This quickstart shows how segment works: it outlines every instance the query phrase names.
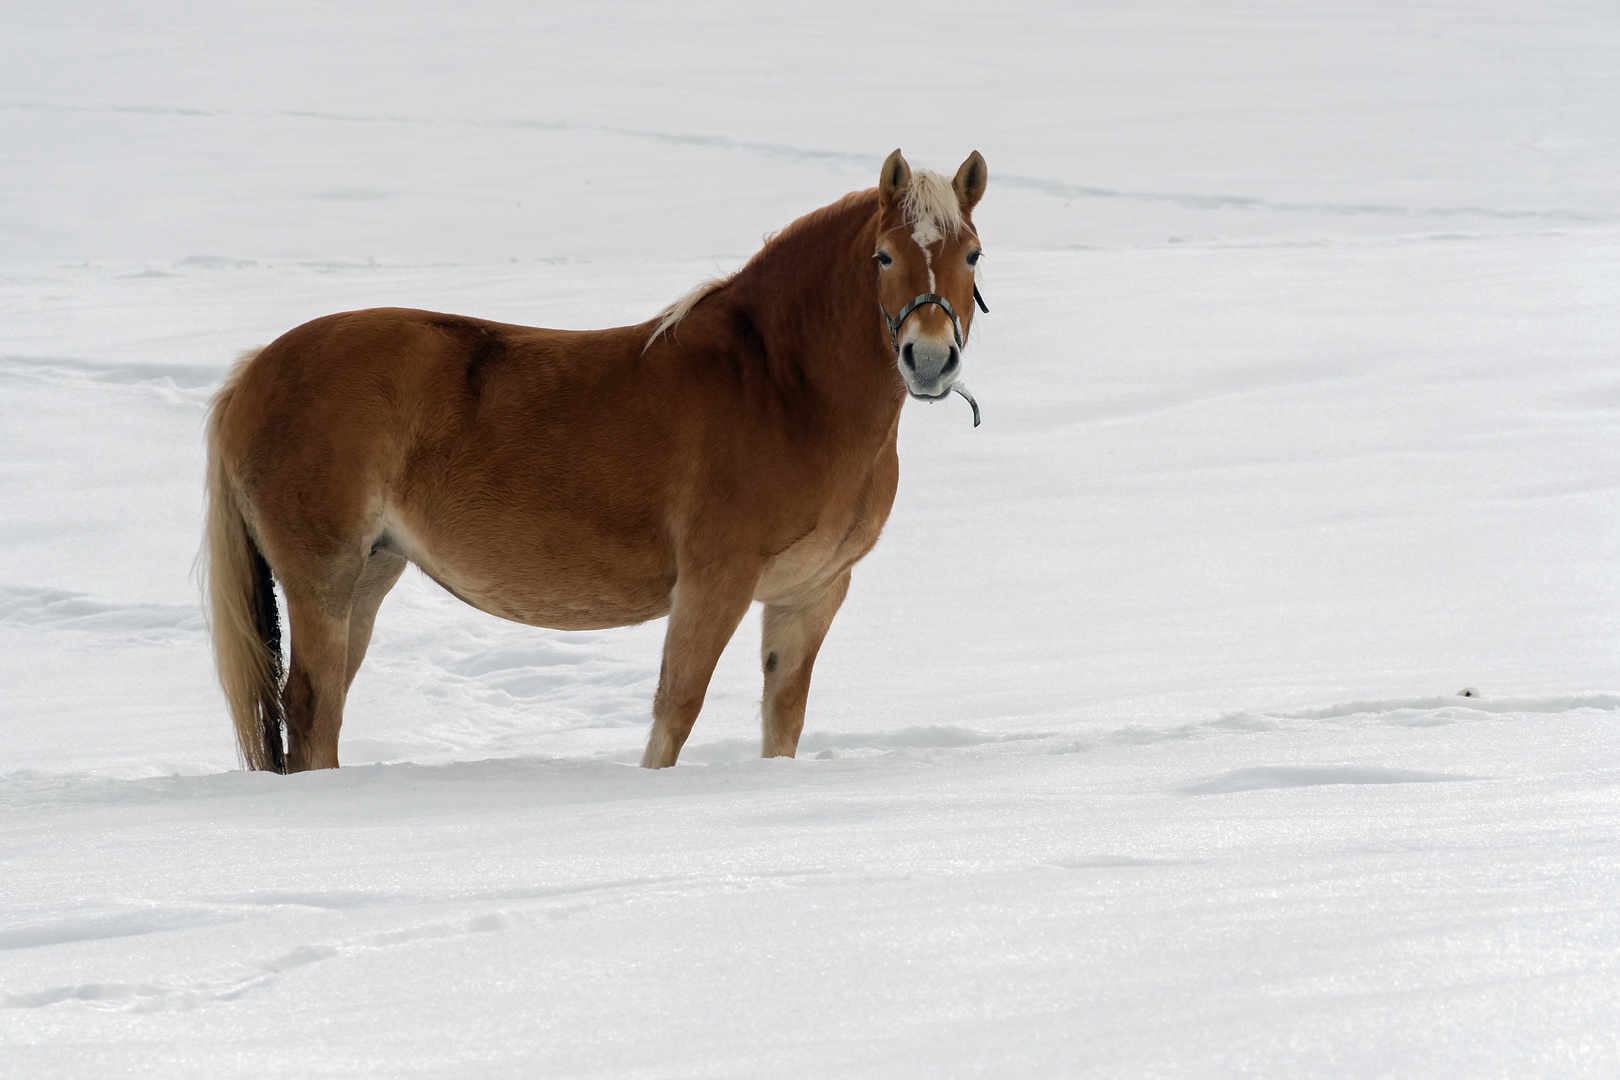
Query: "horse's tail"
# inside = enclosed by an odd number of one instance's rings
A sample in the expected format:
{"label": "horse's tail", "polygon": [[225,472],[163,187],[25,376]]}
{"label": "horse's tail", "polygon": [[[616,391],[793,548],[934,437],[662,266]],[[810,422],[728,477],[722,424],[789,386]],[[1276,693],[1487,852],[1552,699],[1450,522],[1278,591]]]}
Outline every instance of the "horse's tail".
{"label": "horse's tail", "polygon": [[243,356],[211,403],[207,426],[207,510],[202,558],[206,562],[205,581],[217,671],[234,724],[240,756],[247,769],[285,772],[283,681],[280,625],[271,570],[253,537],[242,511],[239,492],[223,460],[221,437],[224,418],[246,365],[258,354],[256,350]]}

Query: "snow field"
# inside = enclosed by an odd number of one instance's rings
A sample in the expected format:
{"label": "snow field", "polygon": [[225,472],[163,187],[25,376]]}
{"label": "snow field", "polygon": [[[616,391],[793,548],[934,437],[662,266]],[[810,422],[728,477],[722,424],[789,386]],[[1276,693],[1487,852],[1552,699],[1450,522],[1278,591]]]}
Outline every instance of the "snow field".
{"label": "snow field", "polygon": [[[1620,1067],[1617,746],[1620,202],[1618,20],[1601,5],[1003,5],[994,11],[831,5],[754,15],[727,3],[566,10],[491,2],[457,8],[260,5],[18,5],[0,41],[0,1075],[77,1076],[1612,1076]],[[766,231],[862,185],[893,146],[937,168],[986,153],[984,317],[965,366],[986,421],[974,431],[963,401],[905,411],[900,501],[822,651],[800,759],[758,761],[757,619],[739,630],[678,769],[638,771],[662,626],[575,635],[501,624],[410,573],[390,597],[349,707],[338,773],[281,778],[237,772],[190,576],[200,517],[202,408],[233,355],[325,311],[399,303],[557,327],[643,320],[698,279],[739,264]],[[970,70],[945,92],[916,74],[916,23],[973,27]]]}

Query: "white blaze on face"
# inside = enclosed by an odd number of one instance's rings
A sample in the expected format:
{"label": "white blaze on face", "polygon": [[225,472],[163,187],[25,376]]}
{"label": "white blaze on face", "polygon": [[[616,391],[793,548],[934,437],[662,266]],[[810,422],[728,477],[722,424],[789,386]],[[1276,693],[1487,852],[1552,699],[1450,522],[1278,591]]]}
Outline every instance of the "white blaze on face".
{"label": "white blaze on face", "polygon": [[937,292],[935,273],[932,267],[932,257],[931,246],[942,239],[939,228],[930,217],[923,217],[913,223],[912,241],[922,250],[928,279],[928,292],[933,293]]}

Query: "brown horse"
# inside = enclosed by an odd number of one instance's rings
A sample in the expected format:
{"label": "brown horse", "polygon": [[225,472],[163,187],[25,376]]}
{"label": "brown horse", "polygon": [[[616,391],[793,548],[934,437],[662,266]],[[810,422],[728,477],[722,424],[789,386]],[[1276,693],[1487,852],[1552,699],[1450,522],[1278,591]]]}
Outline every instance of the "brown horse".
{"label": "brown horse", "polygon": [[[588,332],[541,329],[415,310],[373,309],[316,318],[242,359],[213,401],[208,426],[207,580],[218,671],[247,767],[285,771],[335,767],[343,707],[384,597],[410,561],[466,603],[509,620],[566,630],[607,628],[669,615],[644,767],[672,766],[694,723],[718,657],[753,600],[763,602],[763,755],[794,755],[801,732],[813,661],[848,588],[851,568],[876,542],[897,492],[897,422],[906,395],[935,401],[957,388],[981,248],[969,217],[987,185],[986,163],[975,151],[951,179],[910,168],[898,150],[884,162],[878,188],[851,194],[790,224],[730,278],[704,284],[647,324]],[[283,674],[274,580],[283,585],[291,631],[291,663]]]}

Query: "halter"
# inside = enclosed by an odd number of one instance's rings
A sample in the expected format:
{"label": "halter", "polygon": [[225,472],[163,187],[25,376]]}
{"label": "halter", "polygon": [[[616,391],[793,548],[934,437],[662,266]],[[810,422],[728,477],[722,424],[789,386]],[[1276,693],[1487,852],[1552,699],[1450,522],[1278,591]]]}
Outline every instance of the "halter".
{"label": "halter", "polygon": [[[890,317],[880,298],[879,307],[891,337],[891,345],[897,356],[900,351],[898,336],[905,319],[918,308],[928,304],[940,306],[950,318],[956,345],[960,349],[964,344],[964,337],[960,321],[949,301],[942,296],[931,292],[918,295],[902,307],[896,316]],[[983,313],[989,312],[976,283],[973,290],[974,300]]]}
{"label": "halter", "polygon": [[[903,321],[919,307],[928,304],[935,304],[941,307],[950,318],[957,347],[961,349],[965,343],[960,322],[949,301],[937,294],[925,293],[917,296],[903,306],[896,317],[890,317],[880,298],[879,307],[891,337],[891,344],[896,354],[900,353],[898,337]],[[980,426],[980,411],[977,401],[958,379],[950,388],[968,401],[972,409],[974,427]],[[988,308],[975,282],[973,290],[974,301],[983,313],[988,313]]]}

